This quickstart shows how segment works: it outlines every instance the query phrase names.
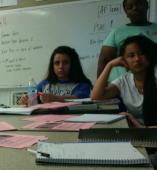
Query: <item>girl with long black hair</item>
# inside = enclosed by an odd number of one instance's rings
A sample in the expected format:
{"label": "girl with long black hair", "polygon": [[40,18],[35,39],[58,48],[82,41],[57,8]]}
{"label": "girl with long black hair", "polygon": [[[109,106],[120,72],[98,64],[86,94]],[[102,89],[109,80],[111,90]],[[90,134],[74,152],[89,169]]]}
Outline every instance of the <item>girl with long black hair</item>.
{"label": "girl with long black hair", "polygon": [[[66,99],[74,99],[89,98],[90,92],[90,91],[92,87],[91,81],[87,78],[83,72],[79,58],[79,56],[75,50],[67,46],[58,46],[53,52],[51,56],[47,74],[46,78],[38,84],[37,88],[38,92],[40,95],[38,98],[38,103],[47,103],[56,101],[61,102],[63,102],[65,98]],[[28,97],[29,96],[25,95],[20,99],[19,103],[22,104],[27,104],[28,100]]]}
{"label": "girl with long black hair", "polygon": [[[95,85],[91,95],[91,99],[94,100],[109,99],[115,97],[119,95],[121,96],[125,105],[127,109],[127,113],[125,112],[119,114],[127,115],[131,121],[133,127],[145,128],[146,127],[157,127],[157,108],[156,110],[157,97],[157,44],[152,41],[146,37],[142,36],[134,36],[126,39],[120,48],[120,57],[117,58],[109,62],[98,79]],[[128,75],[124,75],[111,82],[111,83],[107,88],[106,86],[109,75],[113,67],[120,67],[118,66],[124,67],[126,71],[131,71],[132,73]]]}

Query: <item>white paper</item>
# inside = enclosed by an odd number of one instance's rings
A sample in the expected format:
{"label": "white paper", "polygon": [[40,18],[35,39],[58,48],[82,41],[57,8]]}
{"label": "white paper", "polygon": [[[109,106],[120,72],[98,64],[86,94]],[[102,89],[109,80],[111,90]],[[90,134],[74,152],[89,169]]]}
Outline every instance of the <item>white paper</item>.
{"label": "white paper", "polygon": [[[106,142],[102,143],[59,143],[57,144],[44,142],[38,141],[38,146],[37,150],[41,152],[49,153],[51,158],[64,159],[74,159],[93,160],[134,160],[145,159],[145,157],[135,148],[128,142],[115,142],[110,143]],[[37,154],[37,158],[41,158],[43,157],[39,155],[41,154]]]}
{"label": "white paper", "polygon": [[3,114],[15,114],[26,115],[30,115],[31,114],[33,110],[36,110],[32,108],[0,108],[0,113]]}
{"label": "white paper", "polygon": [[17,0],[0,0],[0,7],[7,6],[12,6],[17,5]]}

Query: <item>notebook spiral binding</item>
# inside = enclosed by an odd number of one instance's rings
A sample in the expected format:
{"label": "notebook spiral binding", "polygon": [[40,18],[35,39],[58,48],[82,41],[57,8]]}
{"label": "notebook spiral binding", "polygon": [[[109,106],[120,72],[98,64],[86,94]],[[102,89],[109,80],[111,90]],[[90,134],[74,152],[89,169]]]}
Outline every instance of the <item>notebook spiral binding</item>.
{"label": "notebook spiral binding", "polygon": [[60,159],[44,158],[38,158],[36,161],[37,164],[49,165],[54,164],[64,164],[69,165],[67,164],[72,165],[112,165],[110,166],[117,165],[124,166],[128,165],[137,166],[142,164],[148,166],[152,165],[151,164],[150,160],[148,158],[136,160],[132,159],[133,160],[91,160],[75,159]]}
{"label": "notebook spiral binding", "polygon": [[145,140],[140,140],[126,139],[104,139],[100,138],[102,139],[98,138],[83,138],[78,140],[81,142],[82,140],[82,142],[87,141],[91,141],[106,142],[132,142],[130,143],[134,146],[142,147],[146,147],[157,148],[157,142],[155,141],[148,140],[147,142],[147,140],[143,141]]}

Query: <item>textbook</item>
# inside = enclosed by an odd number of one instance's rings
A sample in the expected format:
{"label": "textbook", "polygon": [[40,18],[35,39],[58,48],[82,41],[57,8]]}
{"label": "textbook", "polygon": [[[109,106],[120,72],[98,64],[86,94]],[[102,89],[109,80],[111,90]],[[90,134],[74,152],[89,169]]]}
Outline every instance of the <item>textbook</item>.
{"label": "textbook", "polygon": [[116,142],[108,143],[110,142],[94,143],[50,143],[46,142],[38,141],[37,148],[36,160],[36,164],[51,165],[83,165],[91,165],[106,166],[104,165],[111,166],[150,166],[150,160],[142,155],[139,151],[130,144],[130,142]]}
{"label": "textbook", "polygon": [[152,147],[157,147],[157,129],[155,128],[96,128],[98,129],[94,129],[84,130],[80,129],[78,137],[79,140],[84,141],[106,141],[111,142],[116,141],[118,142],[129,141],[131,142],[133,146],[144,147],[149,147],[154,148]]}
{"label": "textbook", "polygon": [[120,120],[126,118],[126,116],[124,115],[120,115],[116,114],[118,115],[104,114],[84,114],[80,116],[79,116],[69,119],[65,120],[65,122],[80,122],[84,123],[95,122],[101,124],[103,124],[112,123]]}

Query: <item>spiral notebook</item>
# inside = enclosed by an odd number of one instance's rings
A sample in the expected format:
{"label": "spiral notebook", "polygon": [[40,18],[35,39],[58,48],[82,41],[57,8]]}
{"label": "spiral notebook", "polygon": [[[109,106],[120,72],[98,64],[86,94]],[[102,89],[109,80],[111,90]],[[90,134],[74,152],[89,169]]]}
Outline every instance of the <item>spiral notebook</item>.
{"label": "spiral notebook", "polygon": [[131,142],[133,146],[144,147],[157,147],[157,129],[155,128],[116,128],[99,128],[95,129],[90,129],[86,130],[80,129],[78,139],[84,141],[110,141],[108,142],[116,141],[118,142],[129,141]]}
{"label": "spiral notebook", "polygon": [[122,166],[150,166],[150,160],[146,158],[135,148],[129,143],[131,142],[121,142],[123,143],[118,142],[108,143],[109,142],[95,143],[51,143],[39,141],[37,147],[36,164],[52,165],[56,164],[63,165],[99,165]]}

